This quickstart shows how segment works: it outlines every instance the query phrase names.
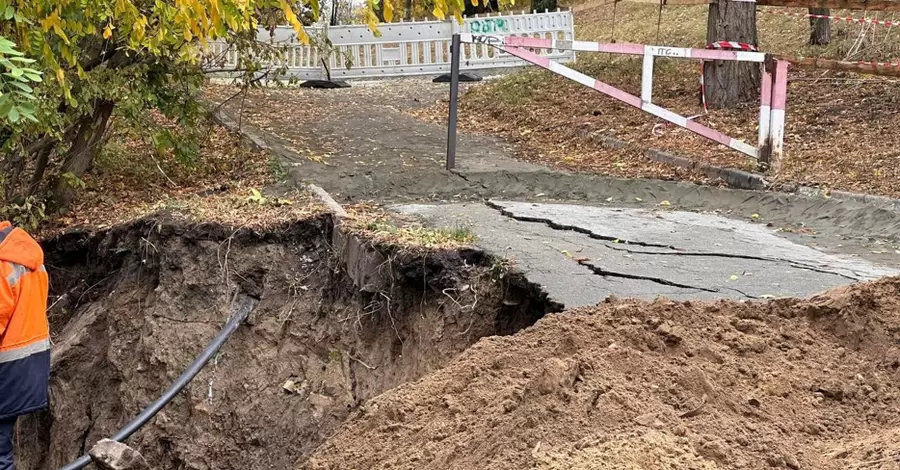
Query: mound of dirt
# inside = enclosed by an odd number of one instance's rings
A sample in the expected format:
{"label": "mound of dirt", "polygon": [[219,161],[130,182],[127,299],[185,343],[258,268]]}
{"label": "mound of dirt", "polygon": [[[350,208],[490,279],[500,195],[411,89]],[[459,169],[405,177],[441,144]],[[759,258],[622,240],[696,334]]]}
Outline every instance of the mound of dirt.
{"label": "mound of dirt", "polygon": [[347,275],[345,259],[333,250],[331,221],[323,215],[262,230],[192,223],[164,218],[146,219],[98,233],[71,233],[45,242],[46,262],[52,282],[51,326],[54,340],[50,412],[22,419],[17,453],[23,470],[60,468],[85,452],[96,442],[113,434],[161,394],[227,321],[236,292],[260,298],[256,310],[200,375],[128,443],[156,469],[205,469],[289,468],[319,445],[363,402],[399,384],[416,379],[437,368],[483,336],[512,333],[533,324],[549,307],[540,293],[517,276],[498,271],[495,261],[477,251],[414,252],[364,246],[355,251],[376,250],[388,261],[379,267],[390,282],[381,289],[363,293]]}
{"label": "mound of dirt", "polygon": [[613,299],[598,306],[550,315],[515,336],[484,338],[444,369],[371,400],[310,458],[298,464],[305,470],[354,468],[431,469],[703,469],[746,468],[831,469],[900,469],[900,279],[895,278],[833,290],[809,299],[756,302],[677,303],[662,299],[651,303]]}

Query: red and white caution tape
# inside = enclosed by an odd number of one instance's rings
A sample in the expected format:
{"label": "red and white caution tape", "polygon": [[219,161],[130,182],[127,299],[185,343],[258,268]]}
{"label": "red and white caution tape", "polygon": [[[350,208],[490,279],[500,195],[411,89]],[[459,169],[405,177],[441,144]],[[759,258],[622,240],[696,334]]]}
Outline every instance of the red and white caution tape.
{"label": "red and white caution tape", "polygon": [[[718,41],[707,44],[706,49],[731,50],[736,50],[750,52],[758,52],[758,48],[754,45],[735,41]],[[708,112],[707,104],[705,94],[704,69],[705,61],[701,61],[700,70],[700,85],[701,101],[704,113]]]}
{"label": "red and white caution tape", "polygon": [[834,21],[842,21],[860,24],[873,24],[891,27],[896,26],[900,26],[900,21],[896,21],[880,20],[868,18],[843,17],[839,16],[815,14],[799,12],[791,12],[779,10],[762,9],[757,11],[769,14],[818,19],[828,19]]}
{"label": "red and white caution tape", "polygon": [[868,65],[874,67],[900,67],[900,62],[887,62],[865,61],[855,61],[856,64],[863,65]]}
{"label": "red and white caution tape", "polygon": [[739,50],[743,51],[756,52],[758,51],[757,47],[751,44],[739,42],[731,41],[717,41],[707,45],[706,48],[709,49],[732,50]]}

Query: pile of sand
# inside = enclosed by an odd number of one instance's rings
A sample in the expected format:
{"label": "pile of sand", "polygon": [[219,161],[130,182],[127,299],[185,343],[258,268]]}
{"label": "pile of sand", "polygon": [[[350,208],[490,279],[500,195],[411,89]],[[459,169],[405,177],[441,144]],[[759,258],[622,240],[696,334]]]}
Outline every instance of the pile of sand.
{"label": "pile of sand", "polygon": [[714,303],[611,301],[594,307],[553,314],[514,336],[483,339],[442,370],[371,400],[308,460],[300,463],[302,469],[372,468],[507,469],[538,468],[569,469],[711,469],[715,468],[900,469],[900,278],[832,290],[810,299],[746,303],[723,301]]}

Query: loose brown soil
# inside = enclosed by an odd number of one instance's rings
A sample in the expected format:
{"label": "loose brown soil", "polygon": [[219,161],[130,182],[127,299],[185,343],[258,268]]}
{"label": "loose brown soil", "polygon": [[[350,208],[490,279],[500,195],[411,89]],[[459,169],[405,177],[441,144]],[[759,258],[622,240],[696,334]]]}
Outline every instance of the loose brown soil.
{"label": "loose brown soil", "polygon": [[516,336],[484,338],[442,370],[373,399],[299,468],[308,469],[369,468],[418,469],[683,469],[752,468],[829,469],[900,469],[900,279],[895,278],[830,291],[807,300],[783,300],[764,303],[676,303],[661,299],[653,303],[613,300],[594,307],[550,315]]}
{"label": "loose brown soil", "polygon": [[429,373],[485,335],[513,333],[535,322],[550,307],[536,289],[478,250],[399,250],[386,245],[366,246],[388,260],[376,269],[390,280],[382,290],[362,292],[346,273],[343,259],[332,250],[331,223],[327,216],[242,228],[156,216],[95,233],[68,233],[43,242],[52,284],[50,316],[54,343],[50,411],[20,421],[19,469],[55,469],[75,459],[101,438],[109,437],[161,393],[219,330],[228,317],[236,292],[261,299],[255,311],[208,366],[173,402],[129,441],[157,469],[226,469],[289,468],[327,438],[360,404],[386,390]]}

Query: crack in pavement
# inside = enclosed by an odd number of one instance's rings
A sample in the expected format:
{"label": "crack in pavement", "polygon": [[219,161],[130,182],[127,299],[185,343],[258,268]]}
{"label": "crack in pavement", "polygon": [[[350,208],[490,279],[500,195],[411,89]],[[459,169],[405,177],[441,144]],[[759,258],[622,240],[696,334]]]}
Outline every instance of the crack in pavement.
{"label": "crack in pavement", "polygon": [[675,252],[665,252],[634,250],[622,247],[617,247],[606,245],[602,245],[606,248],[616,251],[626,252],[632,254],[656,255],[665,256],[684,256],[715,257],[752,260],[781,263],[787,264],[794,268],[803,269],[823,274],[829,274],[845,278],[854,281],[860,281],[861,278],[855,277],[840,273],[827,270],[803,263],[788,259],[748,255],[734,254],[714,252],[695,252],[681,251],[677,248],[671,247]]}
{"label": "crack in pavement", "polygon": [[588,236],[589,238],[616,243],[654,248],[665,248],[673,251],[667,252],[632,250],[626,248],[601,245],[606,248],[617,251],[623,251],[634,254],[673,256],[693,256],[741,259],[788,264],[792,267],[820,273],[833,275],[854,281],[858,281],[862,279],[787,259],[749,255],[715,252],[698,252],[686,251],[672,245],[636,241],[602,235],[585,228],[573,225],[562,224],[546,218],[516,215],[502,206],[492,201],[484,201],[487,206],[499,212],[504,216],[519,221],[533,223],[541,223],[556,230],[573,231]]}
{"label": "crack in pavement", "polygon": [[635,280],[641,280],[650,281],[658,284],[686,289],[696,290],[715,293],[719,293],[721,291],[714,289],[689,285],[667,280],[667,279],[650,276],[644,276],[607,270],[586,261],[576,261],[577,264],[588,268],[597,275],[604,277],[616,277]]}
{"label": "crack in pavement", "polygon": [[455,170],[449,170],[450,173],[460,178],[470,185],[475,185],[479,186],[483,189],[488,190],[489,188],[482,182],[474,182],[469,179],[466,175],[459,171],[454,169]]}

